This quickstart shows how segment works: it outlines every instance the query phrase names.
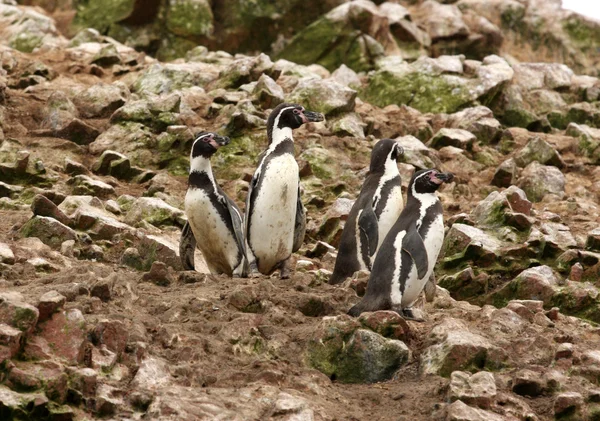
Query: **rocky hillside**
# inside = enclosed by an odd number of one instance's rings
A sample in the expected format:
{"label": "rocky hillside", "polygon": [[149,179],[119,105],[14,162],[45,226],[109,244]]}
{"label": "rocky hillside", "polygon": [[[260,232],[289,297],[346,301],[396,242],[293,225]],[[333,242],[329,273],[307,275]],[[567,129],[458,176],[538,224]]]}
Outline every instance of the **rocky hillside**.
{"label": "rocky hillside", "polygon": [[[55,1],[29,1],[47,9],[0,3],[0,127],[0,419],[31,420],[151,419],[170,420],[470,420],[600,420],[600,216],[600,83],[595,51],[600,37],[599,24],[559,9],[558,2],[504,0],[410,1],[398,3],[325,1],[317,9],[296,1],[277,2],[281,10],[268,9],[272,2],[222,1]],[[308,124],[295,132],[303,199],[308,215],[307,239],[295,258],[295,273],[288,281],[274,278],[237,279],[181,270],[177,244],[186,217],[182,210],[190,145],[197,130],[213,130],[233,139],[212,158],[218,183],[242,207],[258,155],[266,146],[265,122],[270,110],[284,101],[296,102],[326,115],[326,122]],[[405,188],[414,170],[435,167],[455,173],[454,181],[440,190],[448,230],[436,272],[438,286],[435,301],[423,304],[425,323],[405,322],[393,312],[379,311],[353,319],[345,314],[364,292],[369,274],[359,272],[339,287],[327,284],[345,220],[368,169],[370,150],[379,138],[395,138],[406,150],[399,167]],[[206,14],[206,33],[195,34],[168,23],[178,6]],[[146,53],[183,58],[165,63]],[[70,36],[68,29],[93,25]]]}

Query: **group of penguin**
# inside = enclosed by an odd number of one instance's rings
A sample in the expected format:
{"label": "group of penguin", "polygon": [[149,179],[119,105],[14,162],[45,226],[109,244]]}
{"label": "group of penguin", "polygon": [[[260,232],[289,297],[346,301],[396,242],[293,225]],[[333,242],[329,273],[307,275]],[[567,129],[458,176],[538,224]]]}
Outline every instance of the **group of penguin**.
{"label": "group of penguin", "polygon": [[[272,111],[267,121],[268,148],[260,155],[258,166],[250,182],[244,217],[236,204],[223,191],[215,180],[209,159],[219,148],[229,143],[229,138],[208,131],[197,134],[191,149],[188,188],[185,199],[185,211],[188,221],[183,229],[180,244],[180,255],[184,269],[194,271],[194,252],[196,247],[200,250],[211,273],[239,277],[269,275],[279,269],[281,279],[289,278],[292,253],[300,248],[304,240],[306,225],[306,213],[301,201],[298,164],[295,159],[292,131],[306,123],[324,121],[323,115],[296,104],[282,103]],[[343,229],[334,270],[329,282],[336,285],[360,270],[371,271],[364,298],[347,312],[355,317],[366,311],[393,310],[407,319],[416,319],[412,307],[423,291],[430,297],[435,290],[433,271],[444,237],[442,205],[435,193],[442,184],[453,180],[453,175],[433,169],[419,170],[413,175],[408,186],[406,206],[403,206],[400,175],[396,161],[405,152],[396,140],[382,139],[373,147],[368,174]]]}

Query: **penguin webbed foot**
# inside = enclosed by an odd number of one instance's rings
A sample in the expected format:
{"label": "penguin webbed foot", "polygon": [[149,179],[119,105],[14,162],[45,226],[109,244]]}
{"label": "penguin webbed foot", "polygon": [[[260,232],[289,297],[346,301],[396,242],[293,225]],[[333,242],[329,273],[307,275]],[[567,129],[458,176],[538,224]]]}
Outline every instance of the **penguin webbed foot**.
{"label": "penguin webbed foot", "polygon": [[289,279],[291,275],[291,267],[290,269],[291,263],[291,256],[280,263],[280,279]]}
{"label": "penguin webbed foot", "polygon": [[410,308],[406,308],[398,310],[394,309],[402,318],[409,321],[420,322],[425,322],[425,319],[418,313],[422,313],[419,310],[415,311],[412,307]]}

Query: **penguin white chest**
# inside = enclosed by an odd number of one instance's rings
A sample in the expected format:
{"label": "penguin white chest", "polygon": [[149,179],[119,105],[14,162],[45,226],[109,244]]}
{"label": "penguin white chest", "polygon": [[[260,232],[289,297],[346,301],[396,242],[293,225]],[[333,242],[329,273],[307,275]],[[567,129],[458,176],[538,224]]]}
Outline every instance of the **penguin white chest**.
{"label": "penguin white chest", "polygon": [[222,216],[211,201],[209,196],[203,189],[189,189],[185,198],[185,211],[189,222],[197,242],[197,246],[200,250],[211,272],[222,273],[227,273],[230,275],[239,262],[240,258],[239,249],[234,234],[228,227]]}
{"label": "penguin white chest", "polygon": [[432,222],[423,240],[424,245],[427,252],[428,262],[428,268],[426,274],[423,278],[418,278],[416,267],[413,266],[406,281],[401,303],[403,308],[409,307],[418,299],[434,269],[440,251],[443,243],[444,235],[443,217],[440,213]]}
{"label": "penguin white chest", "polygon": [[299,181],[298,166],[294,157],[290,154],[284,154],[271,160],[263,171],[263,177],[260,185],[249,216],[250,220],[249,244],[258,261],[259,270],[264,273],[270,272],[278,263],[288,258],[292,252]]}
{"label": "penguin white chest", "polygon": [[390,192],[383,210],[382,211],[378,220],[378,250],[381,245],[385,237],[397,220],[400,215],[403,208],[403,200],[400,186],[395,186]]}

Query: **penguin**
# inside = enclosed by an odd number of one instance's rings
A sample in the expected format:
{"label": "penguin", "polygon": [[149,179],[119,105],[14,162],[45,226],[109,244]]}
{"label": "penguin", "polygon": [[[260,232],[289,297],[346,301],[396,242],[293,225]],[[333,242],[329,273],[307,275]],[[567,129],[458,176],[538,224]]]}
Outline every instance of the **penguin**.
{"label": "penguin", "polygon": [[195,136],[190,155],[190,170],[188,182],[188,188],[185,198],[185,211],[188,221],[183,228],[180,243],[180,258],[185,270],[194,270],[194,251],[196,246],[201,250],[211,274],[224,274],[235,277],[241,277],[246,276],[246,264],[245,245],[242,228],[243,224],[242,213],[236,204],[227,196],[216,182],[213,175],[210,161],[211,157],[220,147],[229,144],[229,138],[209,132],[202,132]]}
{"label": "penguin", "polygon": [[382,139],[372,149],[369,172],[364,182],[358,197],[350,212],[342,233],[338,252],[333,273],[329,280],[329,284],[337,284],[342,282],[356,271],[363,270],[370,270],[377,250],[381,245],[386,235],[398,218],[403,208],[403,201],[401,189],[401,178],[397,165],[397,160],[403,153],[403,149],[398,142],[392,139]]}
{"label": "penguin", "polygon": [[435,169],[428,169],[415,172],[409,184],[406,205],[398,219],[385,238],[375,258],[365,294],[361,301],[350,309],[348,314],[355,317],[366,311],[394,310],[406,319],[416,320],[410,308],[419,297],[432,275],[444,238],[443,209],[436,192],[444,182],[450,182],[454,176],[450,173],[442,173]]}
{"label": "penguin", "polygon": [[290,277],[289,261],[292,253],[300,248],[304,239],[306,225],[304,208],[300,199],[299,169],[294,154],[294,143],[291,131],[306,123],[324,121],[322,114],[305,110],[301,105],[284,103],[276,107],[271,113],[267,121],[268,148],[259,156],[259,164],[251,180],[246,203],[245,223],[246,247],[250,276],[258,276],[258,272],[269,275],[279,268],[281,278],[285,279]]}

